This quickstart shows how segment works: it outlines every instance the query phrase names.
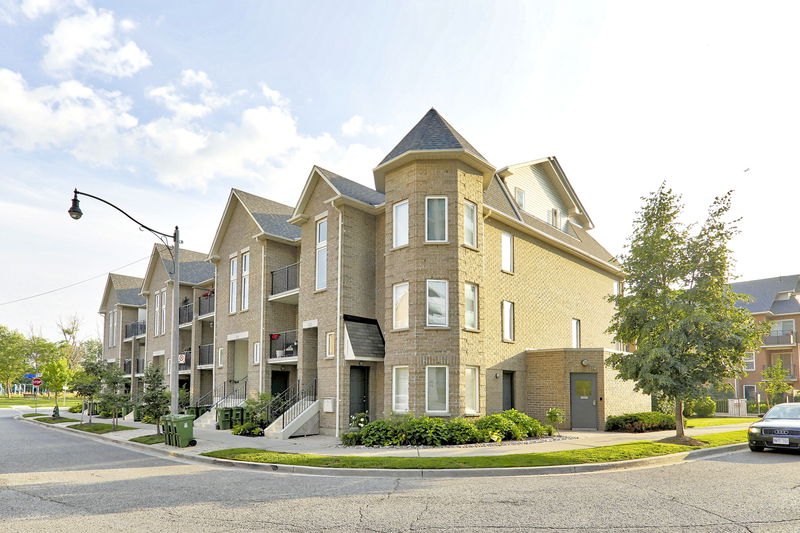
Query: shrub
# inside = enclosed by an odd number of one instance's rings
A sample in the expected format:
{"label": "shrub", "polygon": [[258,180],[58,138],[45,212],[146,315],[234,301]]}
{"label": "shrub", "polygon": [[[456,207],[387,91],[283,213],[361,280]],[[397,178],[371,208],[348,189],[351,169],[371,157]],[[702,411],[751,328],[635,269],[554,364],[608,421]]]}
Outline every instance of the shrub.
{"label": "shrub", "polygon": [[521,438],[532,437],[540,437],[545,433],[542,425],[538,420],[534,419],[526,414],[518,411],[515,408],[502,412],[500,415],[509,420],[517,425],[520,431]]}
{"label": "shrub", "polygon": [[263,436],[263,429],[255,422],[250,421],[236,426],[231,430],[234,435],[247,436]]}
{"label": "shrub", "polygon": [[555,427],[551,425],[544,425],[543,427],[544,431],[547,436],[551,436],[555,435],[557,431],[556,427]]}
{"label": "shrub", "polygon": [[546,412],[546,417],[551,426],[555,428],[560,424],[565,422],[565,412],[562,408],[552,407]]}
{"label": "shrub", "polygon": [[380,446],[401,445],[405,439],[405,436],[400,429],[399,425],[395,420],[385,419],[381,419],[368,423],[361,431],[361,441],[364,446]]}
{"label": "shrub", "polygon": [[696,400],[692,399],[689,399],[684,401],[684,405],[682,413],[684,417],[691,417],[694,412],[694,408]]}
{"label": "shrub", "polygon": [[522,438],[522,432],[519,426],[501,414],[492,414],[479,419],[476,423],[476,428],[489,431],[491,440],[498,442],[502,440],[517,440]]}
{"label": "shrub", "polygon": [[446,423],[444,429],[444,439],[447,444],[468,444],[477,442],[481,442],[479,431],[473,422],[464,418],[454,418]]}
{"label": "shrub", "polygon": [[356,428],[360,429],[366,426],[369,422],[369,416],[368,412],[364,412],[358,413],[350,416],[350,427]]}
{"label": "shrub", "polygon": [[658,397],[654,396],[653,399],[653,412],[660,412],[666,414],[674,414],[675,410],[675,404],[674,400],[662,396]]}
{"label": "shrub", "polygon": [[340,439],[343,446],[355,446],[361,444],[361,431],[348,431],[350,432],[345,432],[340,435]]}
{"label": "shrub", "polygon": [[68,409],[68,412],[73,413],[80,413],[82,410],[82,406],[80,405],[74,405]]}
{"label": "shrub", "polygon": [[438,418],[434,418],[427,416],[416,418],[412,417],[402,422],[399,427],[401,433],[405,436],[401,443],[416,446],[424,445],[431,446],[438,446],[446,443],[445,436],[445,420]]}
{"label": "shrub", "polygon": [[644,412],[608,417],[605,428],[606,431],[630,432],[641,432],[672,429],[676,428],[675,416],[656,412]]}
{"label": "shrub", "polygon": [[706,397],[698,399],[694,405],[694,412],[697,416],[702,417],[707,417],[711,416],[715,413],[716,409],[716,402],[710,396],[706,396]]}

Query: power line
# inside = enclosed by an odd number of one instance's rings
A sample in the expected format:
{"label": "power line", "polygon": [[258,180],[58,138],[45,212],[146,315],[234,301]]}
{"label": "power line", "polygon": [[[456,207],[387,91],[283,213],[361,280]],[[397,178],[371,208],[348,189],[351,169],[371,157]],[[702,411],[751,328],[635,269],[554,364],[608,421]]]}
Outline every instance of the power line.
{"label": "power line", "polygon": [[89,278],[64,286],[44,292],[10,301],[0,303],[0,306],[11,304],[31,299],[50,294],[88,282],[107,275],[114,271],[122,269],[142,261],[149,258],[150,255],[144,257],[127,264]]}

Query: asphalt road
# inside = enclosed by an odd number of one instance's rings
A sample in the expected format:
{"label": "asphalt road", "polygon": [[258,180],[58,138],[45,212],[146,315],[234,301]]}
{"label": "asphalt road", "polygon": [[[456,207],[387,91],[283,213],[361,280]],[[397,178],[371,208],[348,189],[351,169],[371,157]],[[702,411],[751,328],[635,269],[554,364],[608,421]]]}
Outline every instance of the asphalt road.
{"label": "asphalt road", "polygon": [[500,530],[582,532],[610,531],[787,532],[800,531],[800,454],[772,452],[757,454],[747,451],[664,467],[599,473],[520,477],[426,480],[293,475],[243,471],[182,462],[98,442],[10,418],[15,412],[0,408],[0,532],[174,531],[178,532],[231,531],[491,531]]}

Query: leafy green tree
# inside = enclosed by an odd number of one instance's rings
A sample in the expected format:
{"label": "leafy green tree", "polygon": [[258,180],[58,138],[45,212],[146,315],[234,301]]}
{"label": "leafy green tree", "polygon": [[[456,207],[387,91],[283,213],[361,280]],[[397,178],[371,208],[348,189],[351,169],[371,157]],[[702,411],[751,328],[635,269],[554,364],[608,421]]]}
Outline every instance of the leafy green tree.
{"label": "leafy green tree", "polygon": [[0,382],[5,390],[6,396],[10,398],[13,383],[23,375],[27,367],[27,359],[25,347],[25,337],[17,331],[8,329],[7,327],[0,325]]}
{"label": "leafy green tree", "polygon": [[102,341],[97,338],[90,338],[81,342],[79,350],[80,352],[82,361],[93,361],[102,359],[103,349]]}
{"label": "leafy green tree", "polygon": [[52,417],[59,417],[60,415],[58,404],[59,393],[69,384],[75,372],[70,369],[68,360],[65,356],[58,359],[51,359],[44,363],[41,368],[42,378],[48,389],[54,392],[55,403]]}
{"label": "leafy green tree", "polygon": [[663,184],[657,191],[644,199],[644,205],[634,223],[627,253],[619,259],[626,274],[626,292],[609,298],[617,307],[609,329],[616,340],[634,346],[635,350],[628,354],[617,353],[608,358],[608,365],[617,370],[622,379],[635,381],[635,390],[675,401],[676,436],[683,440],[683,401],[704,395],[706,385],[717,386],[727,379],[744,375],[744,353],[758,349],[767,326],[755,323],[748,311],[734,304],[748,297],[733,293],[729,285],[732,275],[732,254],[728,243],[738,231],[734,221],[727,221],[731,192],[715,199],[710,207],[707,219],[696,233],[679,222],[682,209],[680,198]]}
{"label": "leafy green tree", "polygon": [[92,422],[93,406],[96,397],[101,391],[103,377],[106,371],[108,364],[101,358],[96,356],[96,354],[87,354],[81,365],[81,369],[76,375],[73,380],[72,391],[80,397],[84,398],[90,403],[89,416],[89,423]]}
{"label": "leafy green tree", "polygon": [[785,381],[790,373],[788,369],[783,368],[782,360],[778,359],[773,366],[765,368],[762,372],[762,387],[766,394],[768,406],[771,406],[772,400],[779,396],[792,392],[793,388],[791,384]]}
{"label": "leafy green tree", "polygon": [[161,432],[161,425],[159,421],[161,417],[169,413],[170,397],[166,392],[166,388],[163,374],[161,368],[151,363],[147,365],[143,378],[143,384],[144,392],[141,397],[142,406],[141,413],[143,417],[147,416],[153,419],[156,423],[157,433]]}
{"label": "leafy green tree", "polygon": [[112,417],[112,425],[115,429],[118,425],[118,419],[129,402],[129,396],[125,391],[123,373],[122,369],[117,365],[109,365],[105,371],[103,377],[103,384],[102,391],[100,395],[101,402],[111,411]]}

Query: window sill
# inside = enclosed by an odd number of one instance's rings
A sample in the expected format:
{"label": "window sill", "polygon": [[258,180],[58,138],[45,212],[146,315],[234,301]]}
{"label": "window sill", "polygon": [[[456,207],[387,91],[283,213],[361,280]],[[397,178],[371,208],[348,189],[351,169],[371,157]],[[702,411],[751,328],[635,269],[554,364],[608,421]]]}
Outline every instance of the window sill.
{"label": "window sill", "polygon": [[443,331],[452,329],[448,326],[427,326],[423,329],[426,330]]}
{"label": "window sill", "polygon": [[463,416],[466,417],[473,417],[477,418],[480,417],[480,413],[478,412],[465,412]]}
{"label": "window sill", "polygon": [[479,248],[476,246],[474,246],[464,243],[460,245],[462,246],[461,247],[472,251],[479,252],[480,252]]}
{"label": "window sill", "polygon": [[482,331],[478,328],[471,328],[465,327],[461,329],[466,332],[476,333],[480,333]]}
{"label": "window sill", "polygon": [[331,360],[335,358],[335,355],[327,355],[322,359],[327,360]]}
{"label": "window sill", "polygon": [[449,411],[441,412],[443,411],[427,411],[424,413],[428,416],[435,417],[449,417],[450,415]]}
{"label": "window sill", "polygon": [[449,241],[425,241],[424,244],[427,245],[446,245],[450,244]]}
{"label": "window sill", "polygon": [[411,331],[409,327],[405,327],[403,328],[398,328],[390,330],[390,332],[395,333],[399,333]]}
{"label": "window sill", "polygon": [[511,344],[515,344],[515,340],[502,339],[503,344],[504,343]]}
{"label": "window sill", "polygon": [[319,289],[315,289],[313,293],[311,294],[316,294],[321,293],[327,291],[327,287]]}
{"label": "window sill", "polygon": [[504,273],[510,275],[514,275],[514,273],[513,271],[509,271],[504,269],[501,269],[501,273]]}
{"label": "window sill", "polygon": [[390,251],[395,251],[405,249],[409,247],[409,244],[405,244],[395,247],[391,248]]}

